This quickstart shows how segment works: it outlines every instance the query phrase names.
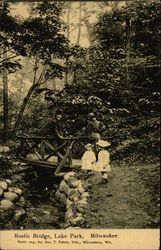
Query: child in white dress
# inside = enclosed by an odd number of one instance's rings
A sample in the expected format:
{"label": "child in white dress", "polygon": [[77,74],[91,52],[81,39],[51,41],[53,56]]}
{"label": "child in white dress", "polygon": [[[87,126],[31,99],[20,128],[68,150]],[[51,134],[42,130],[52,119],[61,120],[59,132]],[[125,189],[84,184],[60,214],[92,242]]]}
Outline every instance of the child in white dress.
{"label": "child in white dress", "polygon": [[91,170],[93,170],[94,163],[96,162],[96,158],[95,154],[92,149],[92,144],[88,143],[85,147],[87,150],[83,155],[81,161],[82,159],[82,169],[88,171],[86,172],[91,172]]}
{"label": "child in white dress", "polygon": [[108,146],[110,146],[110,143],[108,141],[100,140],[95,144],[98,146],[99,153],[98,154],[98,160],[96,164],[95,165],[95,170],[102,173],[103,182],[106,183],[108,182],[108,172],[111,171],[110,160],[110,155],[108,150],[107,149]]}

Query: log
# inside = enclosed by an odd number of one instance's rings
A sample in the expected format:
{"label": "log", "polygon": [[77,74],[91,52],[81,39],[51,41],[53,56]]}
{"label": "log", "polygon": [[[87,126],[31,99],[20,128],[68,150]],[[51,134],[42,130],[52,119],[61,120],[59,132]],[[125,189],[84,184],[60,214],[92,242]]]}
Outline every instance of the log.
{"label": "log", "polygon": [[63,167],[64,165],[65,167],[65,164],[69,155],[73,145],[75,141],[72,141],[68,148],[64,157],[58,166],[55,172],[55,176],[57,176],[60,172]]}

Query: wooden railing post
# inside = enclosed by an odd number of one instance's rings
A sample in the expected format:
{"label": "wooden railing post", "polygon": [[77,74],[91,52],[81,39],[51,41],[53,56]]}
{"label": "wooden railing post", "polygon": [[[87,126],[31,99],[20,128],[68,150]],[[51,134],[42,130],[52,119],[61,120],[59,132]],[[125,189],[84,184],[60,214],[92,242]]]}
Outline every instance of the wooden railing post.
{"label": "wooden railing post", "polygon": [[67,161],[67,159],[71,151],[73,145],[75,141],[72,141],[68,148],[67,149],[67,150],[64,157],[58,166],[55,172],[55,176],[59,175],[60,172],[63,167]]}

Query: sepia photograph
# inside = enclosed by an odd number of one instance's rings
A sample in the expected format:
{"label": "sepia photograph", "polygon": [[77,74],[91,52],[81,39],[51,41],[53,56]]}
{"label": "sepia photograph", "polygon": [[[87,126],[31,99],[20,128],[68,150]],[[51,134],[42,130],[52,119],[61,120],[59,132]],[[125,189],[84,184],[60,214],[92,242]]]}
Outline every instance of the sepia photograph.
{"label": "sepia photograph", "polygon": [[[140,230],[147,232],[159,232],[160,228],[160,24],[161,16],[159,0],[91,1],[56,1],[52,0],[28,1],[21,1],[1,0],[0,5],[0,249],[43,249],[40,244],[50,244],[51,249],[63,249],[61,244],[66,244],[66,249],[115,249],[113,243],[119,238],[118,233],[128,230],[130,237]],[[17,245],[7,248],[2,245],[2,234],[11,233]],[[146,247],[138,248],[130,248],[127,241],[127,249],[159,249],[149,244],[150,237],[146,236]],[[145,234],[137,233],[141,237]],[[158,244],[157,238],[154,245]],[[5,244],[9,243],[6,238]]]}

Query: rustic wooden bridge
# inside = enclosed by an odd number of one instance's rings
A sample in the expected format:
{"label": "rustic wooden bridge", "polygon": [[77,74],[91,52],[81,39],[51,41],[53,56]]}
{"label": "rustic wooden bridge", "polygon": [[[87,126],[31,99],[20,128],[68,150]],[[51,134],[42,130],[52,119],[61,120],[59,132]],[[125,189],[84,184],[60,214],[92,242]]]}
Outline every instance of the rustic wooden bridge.
{"label": "rustic wooden bridge", "polygon": [[75,143],[81,140],[89,141],[93,140],[91,138],[87,137],[60,137],[59,146],[58,144],[55,137],[49,136],[17,136],[21,143],[20,144],[20,149],[17,156],[19,160],[25,163],[30,166],[38,168],[44,168],[53,169],[55,175],[63,175],[63,173],[60,173],[63,167],[64,168],[68,168],[72,167],[72,154],[71,154],[74,143]]}

